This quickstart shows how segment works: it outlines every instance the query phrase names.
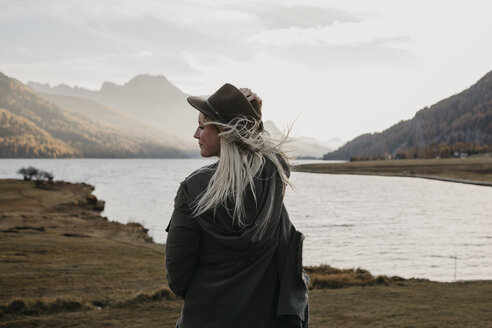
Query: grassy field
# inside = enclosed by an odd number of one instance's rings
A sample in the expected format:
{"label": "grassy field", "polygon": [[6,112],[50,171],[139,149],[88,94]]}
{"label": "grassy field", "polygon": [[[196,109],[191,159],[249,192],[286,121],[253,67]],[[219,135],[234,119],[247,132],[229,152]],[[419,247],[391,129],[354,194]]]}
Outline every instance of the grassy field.
{"label": "grassy field", "polygon": [[406,160],[389,160],[334,163],[323,163],[295,165],[294,171],[316,173],[343,174],[377,175],[392,176],[417,177],[476,184],[492,186],[492,158],[488,157],[482,158],[450,159],[428,159]]}
{"label": "grassy field", "polygon": [[[91,195],[93,187],[83,184],[57,183],[44,189],[34,188],[33,183],[16,180],[0,180],[0,327],[174,327],[183,303],[167,289],[164,262],[164,245],[151,242],[141,225],[110,222],[99,214],[103,204]],[[323,266],[305,268],[311,277],[310,306],[310,327],[492,327],[492,281],[478,281],[446,283],[383,276],[373,277],[369,272],[359,269],[342,270]]]}

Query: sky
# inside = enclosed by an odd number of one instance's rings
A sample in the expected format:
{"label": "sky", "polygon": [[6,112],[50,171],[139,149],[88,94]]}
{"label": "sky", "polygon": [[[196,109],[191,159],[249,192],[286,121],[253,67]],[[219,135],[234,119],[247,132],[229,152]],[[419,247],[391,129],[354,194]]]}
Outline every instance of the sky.
{"label": "sky", "polygon": [[260,0],[256,1],[186,0],[175,1],[165,0],[0,0],[0,72],[25,83],[32,81],[54,85],[61,83],[98,90],[106,80],[122,85],[138,74],[163,75],[185,93],[193,95],[210,95],[227,81],[239,87],[249,87],[263,99],[263,117],[284,129],[293,123],[291,135],[314,137],[325,142],[335,137],[347,141],[363,133],[379,132],[402,120],[412,118],[418,110],[466,89],[492,69],[492,1],[486,0],[370,0]]}

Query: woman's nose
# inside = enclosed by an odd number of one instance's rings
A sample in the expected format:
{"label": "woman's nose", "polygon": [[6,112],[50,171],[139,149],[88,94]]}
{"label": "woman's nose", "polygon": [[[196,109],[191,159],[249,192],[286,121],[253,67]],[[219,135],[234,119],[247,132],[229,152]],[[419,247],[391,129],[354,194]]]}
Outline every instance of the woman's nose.
{"label": "woman's nose", "polygon": [[199,128],[197,128],[194,135],[194,138],[199,139]]}

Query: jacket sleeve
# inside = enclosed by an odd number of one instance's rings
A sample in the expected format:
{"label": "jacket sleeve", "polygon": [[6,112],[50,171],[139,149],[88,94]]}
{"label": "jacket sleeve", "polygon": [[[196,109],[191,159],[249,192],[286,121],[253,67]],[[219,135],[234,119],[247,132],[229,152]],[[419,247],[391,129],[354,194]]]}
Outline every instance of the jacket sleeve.
{"label": "jacket sleeve", "polygon": [[189,285],[192,278],[197,260],[200,242],[200,227],[191,216],[191,211],[188,206],[186,198],[185,185],[182,183],[176,195],[174,209],[170,222],[166,230],[168,233],[166,242],[165,261],[169,286],[174,293],[184,299]]}

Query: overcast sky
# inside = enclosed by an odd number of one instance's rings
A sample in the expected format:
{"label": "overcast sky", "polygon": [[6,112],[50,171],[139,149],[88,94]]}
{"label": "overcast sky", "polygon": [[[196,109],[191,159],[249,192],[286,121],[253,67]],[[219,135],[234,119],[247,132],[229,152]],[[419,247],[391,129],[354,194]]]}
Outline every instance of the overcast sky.
{"label": "overcast sky", "polygon": [[389,0],[385,1],[351,0],[336,1],[296,0],[221,1],[215,0],[104,0],[0,0],[0,71],[25,83],[31,81],[99,89],[104,80],[122,84],[138,74],[164,75],[185,93],[197,95],[211,94],[226,82],[251,88],[264,99],[263,115],[281,127],[294,122],[293,136],[313,136],[322,141],[338,136],[346,141],[363,133],[380,131],[403,119],[409,119],[420,109],[467,88],[492,69],[492,1],[456,0]]}

